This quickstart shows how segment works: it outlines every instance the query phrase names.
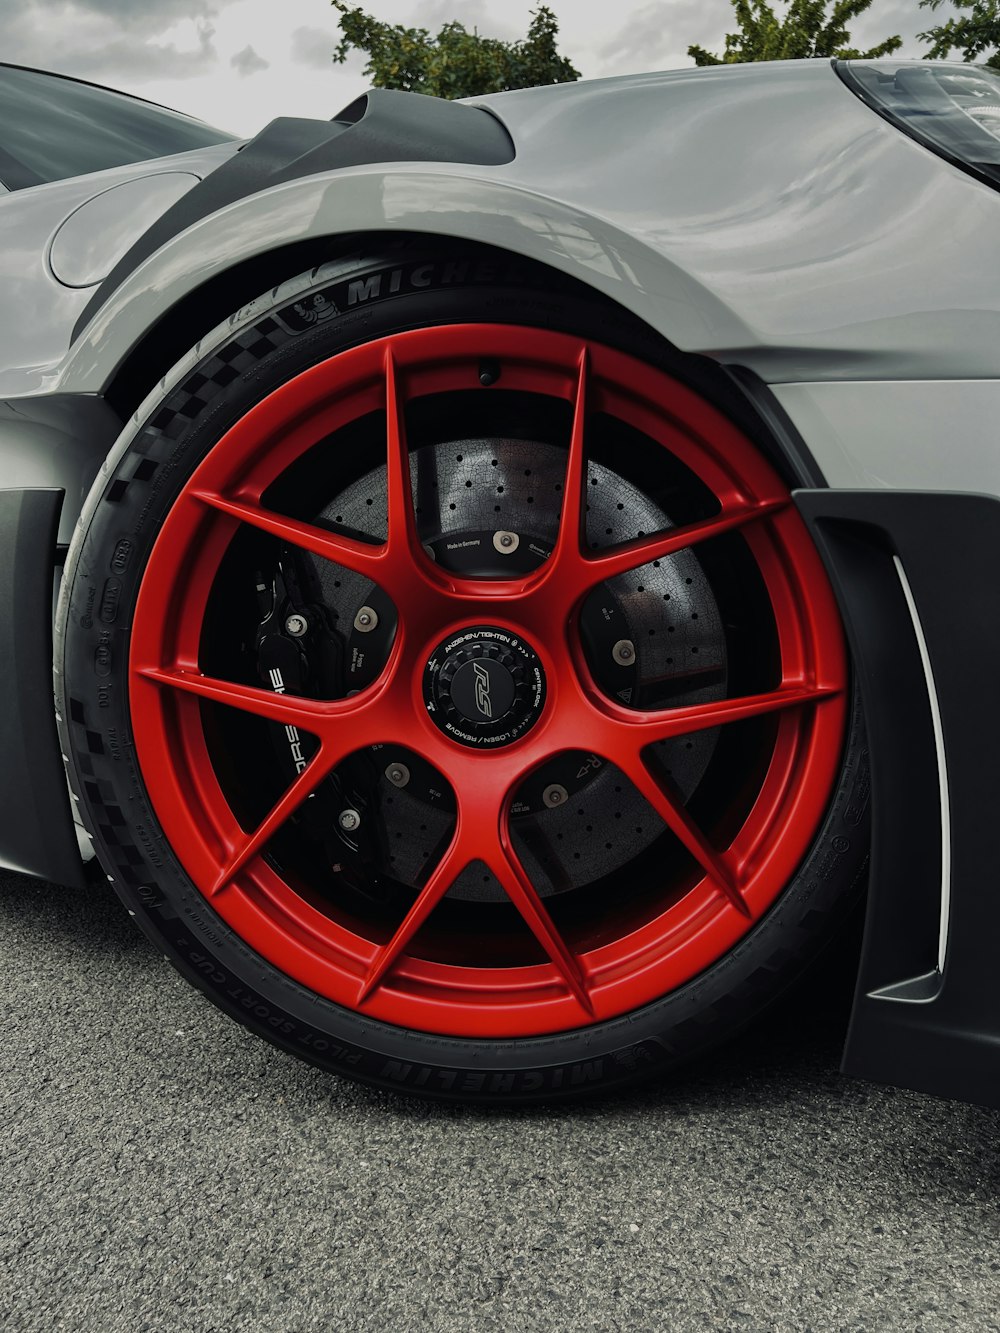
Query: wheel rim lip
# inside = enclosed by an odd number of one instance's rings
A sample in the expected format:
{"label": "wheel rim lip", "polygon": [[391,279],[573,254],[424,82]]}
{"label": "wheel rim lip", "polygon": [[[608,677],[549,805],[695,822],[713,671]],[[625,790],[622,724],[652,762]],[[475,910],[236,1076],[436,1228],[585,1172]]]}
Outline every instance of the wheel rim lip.
{"label": "wheel rim lip", "polygon": [[[182,486],[151,551],[136,605],[129,654],[129,701],[139,770],[158,820],[184,870],[205,897],[219,864],[209,845],[221,828],[238,829],[208,756],[197,699],[166,695],[140,674],[145,665],[170,659],[171,645],[200,632],[211,582],[239,524],[207,512],[194,496],[201,487],[265,487],[325,433],[331,415],[353,421],[373,394],[385,346],[391,344],[400,365],[445,389],[486,355],[502,360],[528,360],[540,382],[570,391],[570,371],[584,344],[572,336],[504,326],[468,325],[411,331],[348,350],[302,372],[252,407],[219,441]],[[592,982],[595,1021],[621,1016],[672,991],[724,956],[777,900],[811,844],[829,801],[839,769],[847,704],[843,694],[801,715],[781,716],[768,776],[733,846],[745,838],[760,859],[744,890],[750,920],[725,903],[706,878],[637,931],[578,955]],[[393,1024],[454,1036],[521,1037],[581,1027],[581,1012],[549,964],[506,969],[457,967],[407,955],[360,1012]],[[259,857],[211,907],[256,952],[312,991],[347,1008],[379,944],[332,923]],[[732,484],[735,467],[719,458],[722,447],[736,448],[741,483],[761,495],[780,482],[756,450],[715,408],[661,372],[614,350],[588,343],[601,382],[639,400],[641,419],[654,411],[678,454],[701,462],[697,475]],[[822,664],[824,679],[846,681],[846,658],[838,613],[820,560],[797,513],[788,508],[741,533],[762,573],[773,604],[773,583],[795,609],[783,618],[773,607],[783,656],[788,636],[799,637]],[[539,741],[560,694],[548,649],[487,598],[480,619],[524,633],[543,659],[549,688],[543,715],[528,734],[503,751]],[[187,578],[194,594],[185,604],[175,593]],[[187,787],[209,819],[207,826],[184,793]],[[441,740],[421,704],[415,711]],[[451,625],[431,637],[447,638]],[[418,703],[420,679],[411,682]]]}

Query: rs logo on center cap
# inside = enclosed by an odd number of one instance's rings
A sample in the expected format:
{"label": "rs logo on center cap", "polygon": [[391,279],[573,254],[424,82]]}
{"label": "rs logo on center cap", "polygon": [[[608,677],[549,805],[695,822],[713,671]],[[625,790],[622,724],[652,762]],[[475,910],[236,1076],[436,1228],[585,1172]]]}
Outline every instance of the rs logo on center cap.
{"label": "rs logo on center cap", "polygon": [[488,670],[478,663],[474,663],[474,668],[476,676],[476,705],[483,716],[489,719],[493,717],[492,703],[490,694],[491,680]]}
{"label": "rs logo on center cap", "polygon": [[545,697],[545,680],[540,660],[528,644],[501,627],[483,625],[452,632],[452,637],[439,644],[425,666],[422,683],[424,702],[433,724],[455,742],[482,750],[513,744],[540,719]]}

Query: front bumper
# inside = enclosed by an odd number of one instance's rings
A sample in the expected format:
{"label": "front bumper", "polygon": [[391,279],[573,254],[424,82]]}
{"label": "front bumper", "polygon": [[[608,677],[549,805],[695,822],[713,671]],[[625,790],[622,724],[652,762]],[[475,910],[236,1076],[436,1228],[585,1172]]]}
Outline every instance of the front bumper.
{"label": "front bumper", "polygon": [[843,1068],[852,1074],[948,1097],[1000,1106],[1000,872],[997,855],[1000,808],[1000,613],[994,592],[1000,563],[1000,500],[986,496],[921,492],[816,490],[796,493],[796,503],[813,532],[841,604],[863,700],[870,750],[874,820],[870,887],[863,949]]}

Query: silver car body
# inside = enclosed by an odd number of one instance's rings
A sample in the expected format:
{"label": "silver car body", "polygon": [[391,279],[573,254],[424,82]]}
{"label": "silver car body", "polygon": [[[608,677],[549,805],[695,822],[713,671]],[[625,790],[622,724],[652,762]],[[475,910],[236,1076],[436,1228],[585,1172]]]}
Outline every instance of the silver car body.
{"label": "silver car body", "polygon": [[[86,495],[122,424],[104,398],[129,358],[177,305],[229,270],[287,246],[357,237],[426,234],[461,246],[471,241],[547,265],[630,310],[675,347],[753,374],[811,454],[813,489],[801,502],[824,551],[825,522],[884,533],[878,496],[917,492],[936,502],[954,491],[991,498],[978,550],[1000,550],[992,503],[1000,501],[1000,264],[998,191],[906,135],[852,93],[827,61],[804,61],[671,72],[508,93],[476,101],[508,130],[517,154],[505,166],[412,161],[356,165],[308,175],[253,193],[202,217],[158,247],[95,304],[101,282],[161,212],[239,150],[235,143],[0,195],[0,476],[10,489],[60,488],[65,494],[58,541],[68,544]],[[911,1054],[892,1062],[888,1050],[929,1039],[911,1015],[940,1013],[946,973],[961,978],[982,967],[955,959],[985,932],[953,910],[959,882],[971,902],[989,849],[986,834],[956,833],[956,792],[967,821],[998,782],[980,783],[982,731],[962,711],[963,677],[949,654],[957,623],[965,661],[989,685],[997,621],[988,621],[988,646],[964,617],[943,617],[961,557],[966,508],[943,505],[949,519],[936,536],[952,553],[947,580],[920,566],[925,511],[905,504],[894,513],[893,582],[927,716],[934,851],[924,877],[934,940],[888,963],[899,902],[890,848],[907,834],[905,809],[875,849],[884,898],[874,895],[850,1052],[858,1071],[980,1097],[982,1050],[995,1051],[1000,1018],[996,1003],[974,1033],[967,996],[937,1024],[949,1041],[921,1074]],[[892,694],[884,662],[866,663],[864,605],[849,630],[861,674]],[[253,319],[253,304],[238,312],[209,309],[192,342],[228,315],[231,326]],[[880,722],[868,712],[874,757]],[[894,748],[891,726],[879,743],[882,755]],[[892,726],[908,728],[905,710]]]}
{"label": "silver car body", "polygon": [[[102,393],[133,346],[176,302],[225,269],[279,245],[364,231],[420,233],[483,242],[561,269],[632,310],[677,347],[749,368],[768,384],[805,438],[829,485],[959,489],[1000,494],[1000,453],[989,446],[989,423],[1000,416],[1000,265],[996,263],[997,201],[994,191],[906,137],[850,94],[827,61],[802,61],[654,74],[509,93],[479,101],[506,124],[517,147],[516,159],[504,167],[405,163],[355,167],[297,180],[240,200],[176,237],[134,271],[74,343],[70,334],[92,291],[59,283],[51,268],[51,239],[74,208],[123,182],[142,178],[157,209],[159,176],[183,172],[192,185],[234,150],[231,144],[0,197],[0,295],[7,311],[31,310],[30,320],[5,320],[0,328],[0,399]],[[132,195],[133,232],[107,244],[106,269],[149,222]],[[942,418],[953,423],[946,450],[935,433]]]}

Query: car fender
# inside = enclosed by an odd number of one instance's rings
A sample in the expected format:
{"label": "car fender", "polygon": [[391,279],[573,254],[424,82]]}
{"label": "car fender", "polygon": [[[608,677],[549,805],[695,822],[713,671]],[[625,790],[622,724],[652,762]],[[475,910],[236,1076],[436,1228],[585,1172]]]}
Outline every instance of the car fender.
{"label": "car fender", "polygon": [[858,100],[825,61],[807,61],[686,71],[501,94],[479,102],[506,126],[517,152],[510,162],[367,162],[293,179],[238,200],[172,238],[106,297],[58,372],[60,390],[99,392],[137,339],[176,304],[231,267],[284,245],[407,232],[485,244],[566,273],[628,309],[680,350],[747,367],[768,383],[1000,377],[1000,270],[994,260],[1000,203],[997,192],[913,141]]}
{"label": "car fender", "polygon": [[177,303],[231,267],[285,245],[312,240],[422,234],[462,242],[475,241],[532,260],[569,275],[622,305],[682,349],[720,340],[746,344],[752,333],[725,304],[663,255],[611,222],[516,183],[494,179],[479,170],[447,164],[416,168],[396,164],[360,168],[296,180],[241,200],[202,220],[171,240],[135,270],[98,310],[58,372],[58,388],[48,383],[47,392],[101,393],[142,336]]}

